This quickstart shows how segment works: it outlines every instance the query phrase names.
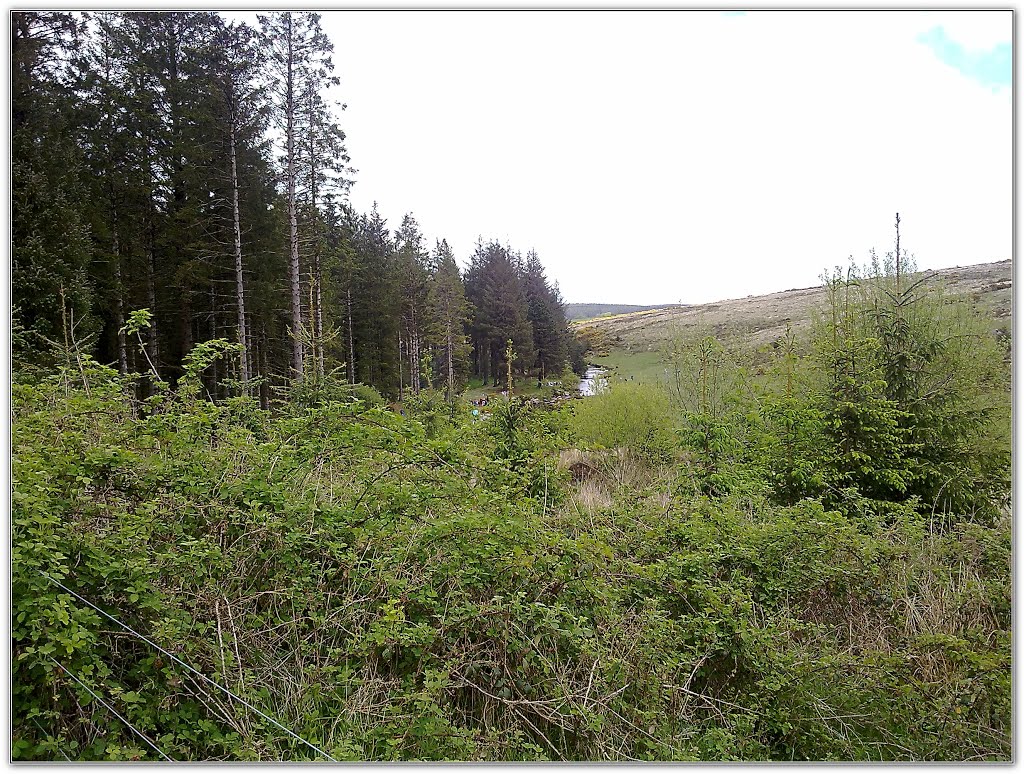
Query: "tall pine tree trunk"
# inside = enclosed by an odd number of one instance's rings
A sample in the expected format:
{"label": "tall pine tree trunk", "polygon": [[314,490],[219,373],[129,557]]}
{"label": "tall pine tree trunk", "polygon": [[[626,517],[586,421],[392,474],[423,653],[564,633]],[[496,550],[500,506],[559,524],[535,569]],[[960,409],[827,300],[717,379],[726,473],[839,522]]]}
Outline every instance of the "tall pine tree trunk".
{"label": "tall pine tree trunk", "polygon": [[447,351],[447,374],[448,396],[449,401],[453,401],[454,391],[453,344],[452,326],[449,319],[447,326],[447,335],[446,339]]}
{"label": "tall pine tree trunk", "polygon": [[315,312],[313,321],[314,331],[314,338],[317,343],[317,349],[316,366],[318,375],[322,377],[325,373],[325,360],[323,334],[322,279],[320,258],[318,249],[314,245],[313,265],[314,299]]}
{"label": "tall pine tree trunk", "polygon": [[290,255],[289,274],[291,294],[292,342],[292,370],[294,379],[301,380],[303,373],[302,317],[300,283],[299,242],[297,225],[295,124],[296,108],[294,95],[295,79],[295,65],[294,38],[290,13],[287,20],[286,105],[286,173]]}
{"label": "tall pine tree trunk", "polygon": [[421,337],[418,329],[415,335],[416,367],[416,389],[418,394],[422,389],[422,380],[423,374],[422,370],[423,362],[423,358],[421,344]]}
{"label": "tall pine tree trunk", "polygon": [[314,93],[311,89],[309,99],[308,132],[309,140],[308,151],[309,159],[311,215],[313,219],[312,265],[313,302],[312,318],[313,338],[316,343],[315,366],[318,375],[322,377],[325,372],[325,361],[323,341],[322,278],[317,201],[318,163],[316,143]]}
{"label": "tall pine tree trunk", "polygon": [[159,379],[160,361],[160,352],[158,332],[156,288],[155,277],[155,233],[154,214],[155,208],[153,200],[155,183],[149,143],[147,138],[144,145],[144,156],[147,190],[147,198],[145,215],[147,302],[151,316],[151,323],[148,333],[148,357],[156,378]]}
{"label": "tall pine tree trunk", "polygon": [[263,378],[260,384],[260,402],[262,410],[269,410],[270,406],[270,379],[269,356],[269,343],[266,331],[266,327],[264,323],[261,327],[261,343],[260,352],[261,374]]}
{"label": "tall pine tree trunk", "polygon": [[419,365],[419,351],[417,331],[417,322],[415,304],[414,300],[410,306],[408,337],[407,340],[407,354],[409,358],[410,372],[410,389],[414,394],[418,394],[420,390]]}
{"label": "tall pine tree trunk", "polygon": [[399,328],[398,341],[398,358],[399,380],[399,401],[403,400],[403,391],[404,387],[403,376],[403,367],[402,358],[403,350],[402,343],[403,345],[401,330]]}
{"label": "tall pine tree trunk", "polygon": [[414,327],[413,336],[413,371],[414,377],[415,393],[418,395],[422,388],[421,360],[420,339],[419,332]]}
{"label": "tall pine tree trunk", "polygon": [[152,243],[152,236],[151,234],[146,248],[147,256],[147,301],[152,317],[148,335],[149,355],[156,377],[159,378],[160,360],[160,354],[156,310],[155,258]]}
{"label": "tall pine tree trunk", "polygon": [[[118,369],[121,374],[128,373],[127,344],[126,335],[123,329],[125,325],[122,276],[121,267],[120,248],[117,230],[115,225],[112,235],[113,242],[112,246],[115,287],[115,295],[114,312],[117,335]],[[113,219],[116,221],[116,214]]]}
{"label": "tall pine tree trunk", "polygon": [[[210,318],[210,340],[217,338],[218,329],[217,322],[215,292],[212,283],[209,288]],[[212,381],[209,393],[212,400],[218,398],[218,385],[221,379],[220,364],[220,358],[212,360]]]}
{"label": "tall pine tree trunk", "polygon": [[241,237],[237,167],[236,134],[233,115],[229,132],[231,162],[234,247],[238,333],[240,349],[240,379],[244,396],[249,394],[248,383],[250,377],[248,344],[245,305]]}
{"label": "tall pine tree trunk", "polygon": [[347,290],[347,308],[348,330],[349,364],[348,363],[349,373],[349,380],[351,384],[356,384],[356,369],[353,328],[352,309],[351,286]]}
{"label": "tall pine tree trunk", "polygon": [[[181,288],[181,300],[179,318],[179,327],[182,344],[181,353],[182,357],[187,354],[192,347],[193,343],[192,326],[192,295],[189,287],[186,285]],[[212,284],[211,286],[211,301],[212,299]]]}

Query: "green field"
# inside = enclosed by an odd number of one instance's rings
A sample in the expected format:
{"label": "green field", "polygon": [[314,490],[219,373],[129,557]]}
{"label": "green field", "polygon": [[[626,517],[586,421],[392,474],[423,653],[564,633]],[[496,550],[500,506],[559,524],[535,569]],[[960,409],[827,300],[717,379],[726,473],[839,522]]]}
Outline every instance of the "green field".
{"label": "green field", "polygon": [[594,358],[592,363],[608,370],[610,378],[645,383],[655,383],[664,379],[666,365],[663,355],[660,351],[631,352],[619,349],[612,349],[606,355]]}

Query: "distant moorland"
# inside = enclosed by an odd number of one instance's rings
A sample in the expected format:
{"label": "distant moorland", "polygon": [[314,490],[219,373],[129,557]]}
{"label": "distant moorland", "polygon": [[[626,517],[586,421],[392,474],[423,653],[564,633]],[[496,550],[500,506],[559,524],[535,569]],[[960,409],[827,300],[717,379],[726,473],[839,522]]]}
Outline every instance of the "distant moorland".
{"label": "distant moorland", "polygon": [[[814,311],[826,301],[825,287],[818,286],[710,303],[633,309],[628,312],[583,319],[569,315],[577,334],[591,342],[593,349],[590,359],[600,365],[613,366],[623,375],[649,375],[661,360],[661,351],[677,336],[692,333],[702,325],[716,336],[752,349],[767,346],[785,336],[788,325],[795,333],[806,333],[811,325]],[[1002,261],[919,273],[925,287],[942,286],[951,294],[966,296],[974,307],[985,316],[1004,338],[1009,336],[1011,326],[1012,262]],[[610,311],[615,305],[592,305]],[[566,305],[581,308],[589,305]]]}

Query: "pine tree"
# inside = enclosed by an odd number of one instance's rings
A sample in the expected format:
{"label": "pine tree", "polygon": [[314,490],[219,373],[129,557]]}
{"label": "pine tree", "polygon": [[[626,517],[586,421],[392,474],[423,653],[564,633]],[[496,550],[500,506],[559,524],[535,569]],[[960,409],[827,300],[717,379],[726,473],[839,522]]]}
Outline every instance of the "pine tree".
{"label": "pine tree", "polygon": [[134,360],[124,331],[127,302],[125,272],[126,245],[131,246],[122,217],[130,210],[131,188],[131,160],[128,153],[132,142],[127,134],[123,113],[126,104],[124,59],[112,33],[119,20],[119,14],[107,12],[95,15],[95,31],[83,40],[77,60],[75,90],[78,106],[75,117],[78,144],[82,150],[87,177],[90,225],[94,251],[93,276],[97,291],[97,314],[104,322],[104,335],[99,339],[97,348],[101,361],[116,361],[120,372],[127,373]]}
{"label": "pine tree", "polygon": [[398,291],[398,278],[395,263],[395,248],[385,221],[374,204],[370,214],[359,216],[354,241],[354,268],[352,280],[352,324],[357,372],[356,380],[369,384],[386,393],[396,393],[399,382],[399,357],[398,346],[400,309]]}
{"label": "pine tree", "polygon": [[874,260],[865,277],[862,307],[867,334],[879,342],[878,358],[886,397],[898,409],[903,440],[902,454],[909,470],[906,495],[918,497],[924,510],[960,514],[979,511],[990,519],[997,516],[995,505],[1007,471],[1004,448],[983,441],[994,435],[992,420],[1002,416],[1002,396],[1005,392],[1004,366],[988,327],[959,300],[948,297],[929,275],[915,276],[915,258],[900,246],[899,217],[897,213],[895,248],[883,261]]}
{"label": "pine tree", "polygon": [[12,303],[14,320],[26,333],[24,338],[31,350],[14,353],[19,357],[31,358],[54,342],[63,341],[64,318],[75,321],[79,338],[88,334],[94,326],[90,316],[92,293],[88,276],[91,248],[88,224],[84,211],[84,191],[80,174],[82,159],[68,122],[74,104],[69,91],[69,78],[64,65],[70,52],[77,47],[82,23],[70,13],[15,11],[11,13],[12,35],[12,178]]}
{"label": "pine tree", "polygon": [[321,91],[325,85],[336,85],[340,79],[331,75],[330,59],[319,59],[311,63],[311,71],[305,74],[305,87],[300,99],[298,127],[301,139],[299,146],[299,186],[304,191],[306,237],[303,241],[310,258],[309,280],[311,285],[311,337],[314,350],[315,370],[321,376],[325,373],[324,282],[324,253],[327,236],[323,210],[332,206],[336,199],[345,197],[352,181],[346,176],[351,170],[348,166],[349,158],[344,144],[345,136]]}
{"label": "pine tree", "polygon": [[881,501],[902,499],[906,492],[911,474],[905,457],[907,435],[902,423],[902,413],[896,403],[887,397],[879,340],[869,333],[861,292],[864,288],[854,277],[837,272],[826,280],[828,308],[816,341],[816,357],[824,387],[818,409],[826,417],[825,431],[832,444],[824,464],[830,491],[825,499],[834,504],[842,502],[842,489],[854,488],[861,496]]}
{"label": "pine tree", "polygon": [[[347,161],[347,157],[331,157],[344,147],[339,144],[344,137],[328,117],[320,90],[333,82],[332,44],[322,29],[319,14],[308,12],[275,11],[259,18],[264,48],[268,54],[275,121],[284,136],[284,155],[282,169],[288,213],[289,284],[291,292],[292,348],[292,376],[301,380],[305,353],[301,333],[304,329],[301,280],[302,264],[300,257],[299,212],[304,182],[309,219],[315,218],[318,192],[328,170],[337,168]],[[323,336],[322,285],[323,272],[317,247],[312,253],[314,339]],[[314,230],[313,244],[319,244]]]}
{"label": "pine tree", "polygon": [[523,284],[537,357],[536,362],[539,380],[550,374],[562,374],[568,355],[568,328],[563,303],[558,290],[549,284],[543,267],[536,253],[532,251],[528,253],[524,271]]}
{"label": "pine tree", "polygon": [[258,142],[266,123],[265,95],[258,82],[260,68],[263,63],[258,51],[255,33],[249,26],[232,24],[220,27],[215,41],[212,86],[216,119],[226,153],[228,161],[227,180],[230,193],[231,224],[238,341],[240,345],[239,377],[245,392],[253,372],[251,351],[252,347],[245,302],[245,275],[242,244],[243,232],[240,199],[240,160],[242,148]]}
{"label": "pine tree", "polygon": [[459,270],[450,247],[444,239],[437,243],[434,253],[427,302],[433,324],[430,333],[430,340],[436,352],[434,362],[438,365],[440,377],[445,385],[446,396],[450,403],[464,386],[469,368],[469,346],[465,331],[466,325],[470,318],[470,309]]}
{"label": "pine tree", "polygon": [[149,307],[153,321],[148,331],[147,353],[157,372],[180,373],[179,363],[194,341],[194,300],[205,298],[206,270],[202,254],[205,227],[209,216],[205,179],[207,137],[202,130],[202,117],[208,106],[205,87],[209,44],[217,19],[210,13],[111,13],[99,19],[91,62],[102,61],[103,75],[85,79],[83,88],[95,105],[104,105],[101,118],[106,118],[111,137],[86,136],[84,144],[98,170],[119,177],[101,197],[110,207],[114,229],[109,238],[110,247],[117,246],[116,281],[119,296],[133,306]]}
{"label": "pine tree", "polygon": [[[400,318],[399,341],[400,357],[404,354],[409,380],[409,389],[414,394],[418,394],[422,386],[420,374],[426,336],[430,323],[428,318],[427,293],[429,273],[428,266],[428,255],[423,244],[424,240],[413,214],[409,213],[404,216],[401,226],[396,233],[396,266],[398,273],[398,288],[400,303]],[[399,378],[400,394],[403,385],[402,374],[403,369],[400,362]]]}
{"label": "pine tree", "polygon": [[357,368],[355,340],[353,294],[357,280],[358,260],[356,246],[360,223],[360,218],[349,205],[329,199],[323,211],[325,238],[324,250],[327,273],[335,290],[335,309],[340,321],[339,329],[341,334],[338,346],[339,360],[344,363],[346,376],[350,384],[356,384]]}
{"label": "pine tree", "polygon": [[[210,65],[210,52],[218,19],[213,13],[189,12],[125,14],[141,54],[141,62],[149,90],[145,100],[156,109],[154,143],[149,152],[151,179],[151,202],[153,209],[151,257],[155,268],[151,274],[155,316],[163,318],[163,335],[160,341],[160,354],[166,368],[165,378],[176,379],[182,372],[181,361],[198,339],[218,337],[223,324],[216,315],[219,300],[210,282],[208,231],[216,215],[209,197],[208,148],[212,140],[208,128]],[[205,332],[200,324],[206,304],[210,326]]]}
{"label": "pine tree", "polygon": [[481,239],[471,260],[466,277],[466,293],[474,308],[471,326],[476,372],[485,382],[491,379],[496,386],[500,383],[506,365],[504,361],[507,340],[511,339],[517,356],[513,367],[521,372],[533,365],[535,354],[529,312],[520,275],[518,257],[507,248],[493,241],[485,246]]}

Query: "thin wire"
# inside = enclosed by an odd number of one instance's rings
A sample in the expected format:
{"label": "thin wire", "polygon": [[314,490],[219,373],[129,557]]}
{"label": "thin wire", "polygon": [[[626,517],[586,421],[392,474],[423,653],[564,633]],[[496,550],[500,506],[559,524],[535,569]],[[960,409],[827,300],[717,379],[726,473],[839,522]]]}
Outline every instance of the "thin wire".
{"label": "thin wire", "polygon": [[175,760],[168,756],[143,732],[135,727],[112,706],[97,694],[87,685],[60,663],[51,657],[50,660],[71,677],[99,702],[114,714],[117,718],[142,739],[153,749],[167,761],[171,761]]}
{"label": "thin wire", "polygon": [[301,737],[283,725],[278,721],[260,710],[250,703],[206,676],[176,656],[116,618],[101,609],[77,593],[43,572],[39,571],[42,576],[57,586],[78,599],[94,610],[142,640],[203,680],[245,706],[296,740],[306,745],[330,761],[337,762],[333,757],[312,743]]}
{"label": "thin wire", "polygon": [[[61,748],[57,741],[57,737],[53,737],[54,739],[53,745],[56,749],[67,762],[73,762]],[[51,736],[35,718],[33,718],[33,722],[45,736]]]}

